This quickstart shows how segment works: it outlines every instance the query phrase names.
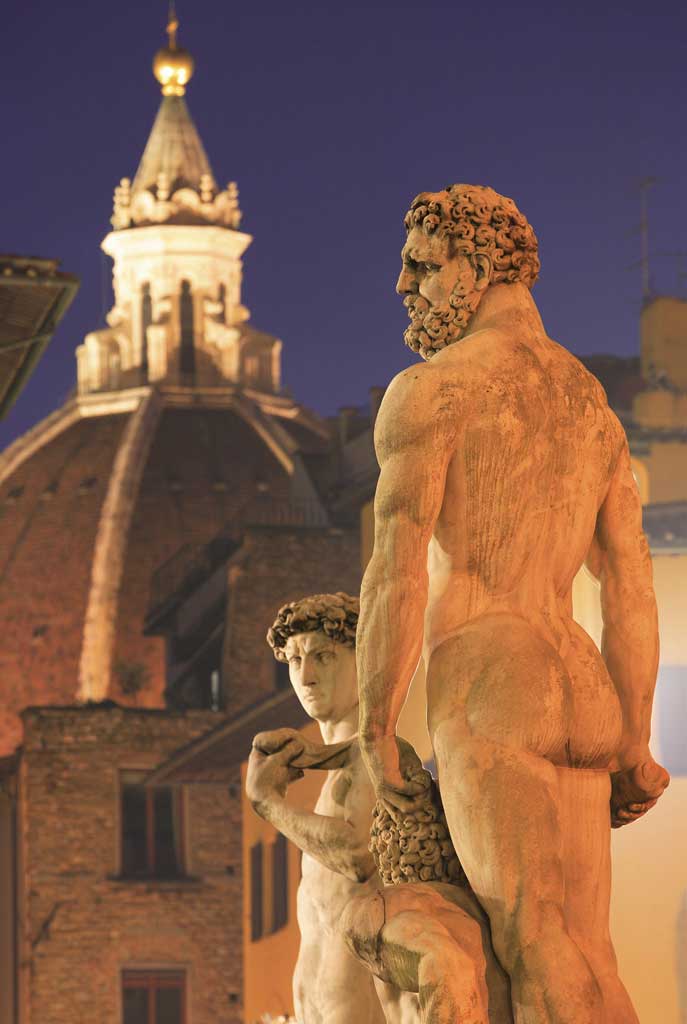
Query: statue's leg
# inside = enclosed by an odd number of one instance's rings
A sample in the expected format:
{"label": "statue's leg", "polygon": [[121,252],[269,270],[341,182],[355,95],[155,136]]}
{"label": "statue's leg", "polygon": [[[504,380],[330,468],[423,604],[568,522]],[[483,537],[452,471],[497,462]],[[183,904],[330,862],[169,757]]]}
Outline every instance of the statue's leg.
{"label": "statue's leg", "polygon": [[618,975],[616,958],[611,939],[609,925],[611,874],[609,808],[610,794],[610,778],[608,772],[557,767],[559,785],[564,862],[566,881],[565,914],[568,929],[590,964],[601,988],[607,1021],[625,1024],[638,1024],[638,1019],[626,990]]}
{"label": "statue's leg", "polygon": [[302,943],[293,980],[294,1006],[299,1024],[369,1024],[384,1024],[384,1016],[374,985],[373,979],[366,967],[350,954],[343,936],[321,929],[316,942]]}
{"label": "statue's leg", "polygon": [[571,705],[566,672],[555,652],[521,620],[495,615],[475,623],[434,652],[427,677],[430,726],[443,802],[453,841],[477,897],[489,916],[494,950],[510,979],[514,1014],[517,1024],[601,1024],[604,1020],[601,989],[586,958],[570,934],[565,917],[566,886],[559,784],[556,769],[546,757],[565,750],[566,716]]}
{"label": "statue's leg", "polygon": [[387,1020],[392,1004],[403,1010],[403,1000],[398,998],[401,993],[418,993],[419,1024],[489,1024],[488,995],[485,977],[486,964],[482,946],[482,934],[479,923],[467,915],[450,907],[447,922],[437,910],[436,901],[426,901],[426,909],[418,909],[418,896],[413,893],[414,885],[406,884],[386,889],[376,896],[353,901],[347,906],[342,919],[342,927],[349,947],[385,985]]}

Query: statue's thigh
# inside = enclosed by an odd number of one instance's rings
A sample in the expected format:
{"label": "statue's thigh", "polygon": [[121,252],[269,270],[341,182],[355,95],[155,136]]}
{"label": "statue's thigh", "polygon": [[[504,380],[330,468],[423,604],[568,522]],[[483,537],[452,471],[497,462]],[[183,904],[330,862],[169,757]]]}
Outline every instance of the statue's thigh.
{"label": "statue's thigh", "polygon": [[564,862],[566,877],[566,921],[571,935],[591,960],[604,966],[614,958],[610,936],[609,925],[611,882],[611,863],[609,806],[611,785],[609,773],[605,771],[563,768],[558,767],[557,774],[559,785]]}
{"label": "statue's thigh", "polygon": [[329,1024],[348,1024],[352,1021],[361,1024],[384,1024],[384,1017],[374,987],[373,978],[368,966],[352,953],[342,935],[322,931],[315,956],[303,958],[303,945],[299,962],[298,980],[305,1024],[325,1021]]}
{"label": "statue's thigh", "polygon": [[533,940],[544,922],[540,911],[542,907],[562,921],[565,891],[565,872],[563,863],[559,788],[555,767],[546,759],[521,749],[471,734],[460,724],[445,720],[434,731],[432,736],[443,805],[454,845],[474,892],[490,919],[493,934],[515,926],[525,941]]}

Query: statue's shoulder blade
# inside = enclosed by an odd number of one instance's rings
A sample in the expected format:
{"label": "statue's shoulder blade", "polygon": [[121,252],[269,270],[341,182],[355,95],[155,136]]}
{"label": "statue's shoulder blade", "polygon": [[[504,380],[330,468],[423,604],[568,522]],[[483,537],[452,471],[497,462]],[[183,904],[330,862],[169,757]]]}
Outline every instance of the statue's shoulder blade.
{"label": "statue's shoulder blade", "polygon": [[412,446],[422,439],[429,437],[427,428],[430,423],[437,429],[442,429],[442,424],[448,426],[455,421],[464,388],[456,368],[435,357],[430,362],[417,364],[399,373],[392,381],[385,394],[375,425],[375,446],[379,456]]}

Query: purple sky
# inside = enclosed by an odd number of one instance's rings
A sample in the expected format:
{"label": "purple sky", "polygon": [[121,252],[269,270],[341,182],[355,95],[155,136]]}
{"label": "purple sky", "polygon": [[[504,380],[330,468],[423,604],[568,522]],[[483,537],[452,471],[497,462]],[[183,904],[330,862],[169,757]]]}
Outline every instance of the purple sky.
{"label": "purple sky", "polygon": [[[180,42],[193,52],[198,66],[186,96],[219,182],[238,180],[246,230],[256,239],[246,255],[244,299],[256,325],[284,339],[284,379],[298,399],[325,414],[344,404],[363,404],[371,384],[384,384],[414,358],[401,343],[406,317],[394,290],[404,211],[415,193],[459,181],[489,184],[516,200],[539,234],[543,273],[534,293],[550,334],[577,352],[637,352],[640,271],[627,269],[639,258],[637,181],[647,174],[658,179],[649,201],[654,283],[659,291],[677,291],[681,236],[687,227],[684,112],[687,107],[687,14],[683,4],[577,5],[482,3],[316,4],[301,8],[259,0],[243,4],[206,0],[178,0]],[[165,2],[70,3],[36,0],[7,9],[0,41],[3,211],[0,250],[56,258],[82,280],[81,290],[28,386],[0,430],[2,446],[61,403],[75,382],[74,350],[87,331],[100,326],[110,302],[110,269],[98,246],[110,224],[112,190],[122,176],[133,177],[161,97],[149,64],[164,39]]]}

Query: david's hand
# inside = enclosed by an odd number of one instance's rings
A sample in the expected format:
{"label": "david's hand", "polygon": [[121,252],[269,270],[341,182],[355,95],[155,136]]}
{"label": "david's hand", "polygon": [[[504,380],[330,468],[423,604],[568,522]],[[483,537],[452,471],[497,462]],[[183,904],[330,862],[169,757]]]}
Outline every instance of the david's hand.
{"label": "david's hand", "polygon": [[364,742],[361,737],[360,744],[361,754],[373,784],[378,801],[385,807],[394,818],[398,817],[398,813],[412,811],[423,801],[428,787],[428,773],[403,771],[401,767],[399,749],[396,737],[392,736]]}
{"label": "david's hand", "polygon": [[653,807],[668,785],[670,780],[668,772],[654,760],[646,747],[622,758],[620,769],[611,774],[612,789],[611,798],[611,826],[617,828],[635,821]]}
{"label": "david's hand", "polygon": [[253,745],[248,761],[248,768],[246,780],[246,794],[257,813],[264,817],[272,803],[284,799],[289,784],[303,777],[303,771],[292,766],[291,762],[303,752],[303,744],[294,730],[278,730],[272,733],[261,733],[254,738]]}

